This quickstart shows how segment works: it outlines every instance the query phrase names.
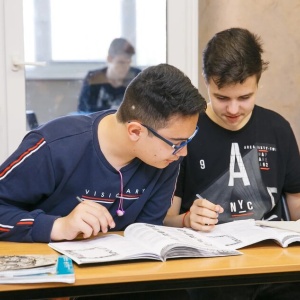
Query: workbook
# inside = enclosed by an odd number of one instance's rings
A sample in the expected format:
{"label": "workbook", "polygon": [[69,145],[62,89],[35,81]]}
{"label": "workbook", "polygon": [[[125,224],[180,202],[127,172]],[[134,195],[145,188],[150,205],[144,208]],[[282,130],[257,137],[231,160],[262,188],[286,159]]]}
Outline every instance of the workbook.
{"label": "workbook", "polygon": [[238,249],[242,248],[261,241],[270,239],[275,241],[283,247],[287,247],[292,242],[300,241],[300,233],[255,225],[255,220],[249,220],[235,221],[218,225],[210,232],[200,232],[187,228],[178,228],[154,225],[143,223],[137,223],[129,225],[124,232],[124,236],[116,234],[105,234],[98,237],[85,240],[77,240],[65,242],[55,242],[49,243],[49,246],[55,250],[69,257],[78,264],[82,264],[108,262],[141,259],[150,259],[164,261],[168,259],[180,258],[203,257],[212,257],[236,255],[242,254]]}

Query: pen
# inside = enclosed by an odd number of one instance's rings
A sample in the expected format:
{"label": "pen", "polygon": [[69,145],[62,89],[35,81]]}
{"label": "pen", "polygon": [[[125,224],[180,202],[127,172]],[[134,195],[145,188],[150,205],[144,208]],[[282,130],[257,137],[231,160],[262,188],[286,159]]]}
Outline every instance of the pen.
{"label": "pen", "polygon": [[[196,194],[196,197],[200,199],[204,199],[200,194]],[[217,219],[219,217],[219,213],[220,212],[216,211],[217,215]],[[204,224],[207,225],[209,224]]]}
{"label": "pen", "polygon": [[[204,199],[203,198],[200,194],[196,194],[196,197],[200,199]],[[208,226],[210,225],[206,223],[203,225]]]}
{"label": "pen", "polygon": [[76,198],[80,203],[84,201],[83,199],[78,196]]}

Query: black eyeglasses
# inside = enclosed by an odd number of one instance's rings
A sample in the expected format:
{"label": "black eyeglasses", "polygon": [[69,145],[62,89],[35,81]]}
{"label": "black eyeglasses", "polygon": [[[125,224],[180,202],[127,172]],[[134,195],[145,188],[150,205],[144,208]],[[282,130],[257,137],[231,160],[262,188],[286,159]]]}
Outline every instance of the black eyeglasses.
{"label": "black eyeglasses", "polygon": [[187,140],[183,141],[178,145],[173,144],[173,143],[162,136],[155,131],[155,130],[148,126],[144,124],[140,123],[140,124],[146,128],[154,135],[158,138],[160,139],[169,145],[174,149],[173,155],[177,153],[191,141],[197,133],[199,129],[198,126],[196,128],[194,132]]}

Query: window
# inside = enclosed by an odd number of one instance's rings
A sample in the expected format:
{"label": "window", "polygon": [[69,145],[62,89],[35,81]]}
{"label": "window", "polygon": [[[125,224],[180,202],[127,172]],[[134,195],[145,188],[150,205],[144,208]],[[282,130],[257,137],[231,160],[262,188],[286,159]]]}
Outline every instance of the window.
{"label": "window", "polygon": [[47,0],[40,1],[33,0],[24,0],[25,57],[27,61],[41,60],[54,63],[79,62],[105,62],[108,46],[114,37],[125,37],[135,46],[136,50],[135,64],[141,66],[151,65],[166,61],[166,1],[160,0]]}
{"label": "window", "polygon": [[[0,21],[0,41],[3,46],[0,52],[0,75],[3,87],[0,91],[1,100],[0,115],[1,130],[0,134],[2,145],[0,152],[0,157],[2,161],[15,150],[26,131],[25,109],[34,109],[40,124],[54,117],[70,113],[76,109],[81,82],[87,70],[100,66],[102,62],[90,61],[54,61],[51,54],[50,15],[51,0],[0,0],[0,13],[2,17]],[[134,40],[137,52],[148,55],[152,60],[152,55],[161,45],[165,49],[163,57],[167,62],[176,66],[186,73],[195,85],[198,86],[198,0],[152,0],[122,0],[122,11],[127,14],[131,11],[127,9],[133,1],[136,6],[147,2],[154,5],[157,1],[164,9],[164,13],[158,8],[154,13],[145,13],[144,17],[137,16],[133,19],[123,18],[128,31],[123,31],[126,36],[131,34],[129,23],[138,24],[139,19],[150,19],[151,26],[156,27],[157,21],[159,15],[166,17],[164,28],[159,29],[160,34],[167,34],[163,39],[167,42],[161,43],[152,31],[143,37],[150,43],[151,38],[154,49],[147,46],[146,51],[141,52],[139,43],[141,39]],[[24,61],[30,62],[43,61],[47,62],[46,67],[27,66],[23,68]],[[66,23],[72,11],[71,8],[65,16]],[[69,1],[71,6],[77,0]],[[140,35],[136,26],[136,36]],[[138,63],[147,65],[147,62],[136,62]],[[65,2],[67,0],[61,0],[57,3]],[[26,61],[24,55],[24,46],[26,54]],[[148,23],[145,29],[149,30]],[[18,65],[12,65],[19,61]],[[144,6],[148,12],[149,8]],[[135,59],[139,59],[136,54]]]}
{"label": "window", "polygon": [[34,111],[39,124],[60,116],[76,112],[83,79],[88,71],[101,68],[106,65],[107,53],[110,42],[117,37],[124,37],[135,47],[136,53],[132,58],[132,65],[142,69],[151,65],[166,62],[166,1],[159,0],[33,0],[23,0],[25,60],[30,61],[46,62],[46,67],[26,66],[26,109],[31,115]]}

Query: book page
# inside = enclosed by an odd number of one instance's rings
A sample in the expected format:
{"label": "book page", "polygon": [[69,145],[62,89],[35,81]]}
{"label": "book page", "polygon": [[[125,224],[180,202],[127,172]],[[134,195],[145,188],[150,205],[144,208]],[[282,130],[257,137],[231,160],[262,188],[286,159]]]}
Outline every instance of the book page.
{"label": "book page", "polygon": [[143,243],[148,243],[153,248],[163,248],[171,244],[181,243],[186,246],[203,247],[210,251],[212,255],[210,256],[215,256],[214,250],[219,249],[232,249],[236,250],[265,240],[273,240],[285,247],[286,245],[286,240],[293,238],[298,234],[279,230],[275,230],[271,228],[256,226],[254,219],[250,219],[246,220],[240,220],[217,225],[215,227],[211,232],[205,232],[195,231],[189,228],[177,228],[162,226],[158,226],[147,224],[131,224],[125,231],[125,236],[133,236]]}
{"label": "book page", "polygon": [[125,239],[124,237],[116,234],[107,234],[99,237],[86,240],[77,240],[66,242],[57,242],[49,243],[49,246],[57,251],[66,255],[74,260],[78,264],[102,262],[136,259],[141,258],[151,258],[160,260],[159,253],[155,253],[155,250],[150,251],[141,245],[130,240]]}
{"label": "book page", "polygon": [[294,231],[300,233],[300,220],[294,221],[265,221],[258,220],[254,222],[257,224],[255,225],[271,227],[281,229],[292,231]]}
{"label": "book page", "polygon": [[161,250],[161,255],[163,259],[179,257],[210,257],[214,256],[237,255],[242,253],[237,251],[233,251],[227,247],[213,243],[208,239],[203,238],[194,231],[190,229],[154,225],[142,223],[136,223],[128,226],[124,232],[124,236],[133,240],[136,240],[143,244],[148,245],[148,247],[157,252]]}
{"label": "book page", "polygon": [[215,241],[219,244],[225,245],[234,249],[239,249],[256,243],[261,241],[268,240],[273,240],[279,244],[283,247],[287,247],[290,242],[300,241],[300,235],[294,232],[281,230],[279,229],[265,227],[261,227],[256,225],[255,220],[250,219],[248,220],[243,220],[235,221],[218,225],[215,228],[211,233],[198,233],[204,235],[210,239]]}
{"label": "book page", "polygon": [[199,234],[203,235],[210,240],[223,245],[234,249],[238,249],[266,240],[278,240],[275,232],[266,228],[262,228],[255,225],[255,222],[252,218],[247,220],[242,220],[234,221],[222,224],[216,225],[214,230],[207,233],[203,232],[199,232]]}

